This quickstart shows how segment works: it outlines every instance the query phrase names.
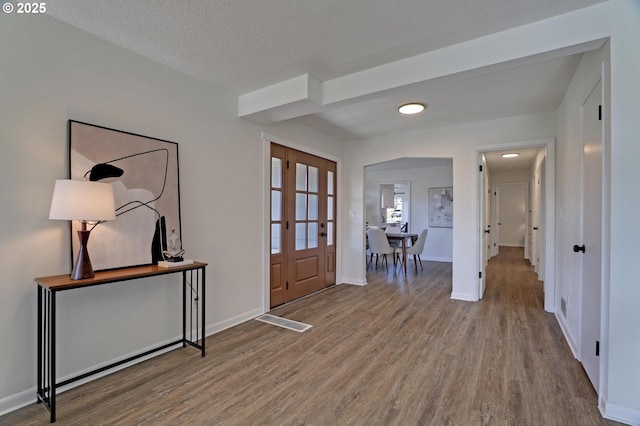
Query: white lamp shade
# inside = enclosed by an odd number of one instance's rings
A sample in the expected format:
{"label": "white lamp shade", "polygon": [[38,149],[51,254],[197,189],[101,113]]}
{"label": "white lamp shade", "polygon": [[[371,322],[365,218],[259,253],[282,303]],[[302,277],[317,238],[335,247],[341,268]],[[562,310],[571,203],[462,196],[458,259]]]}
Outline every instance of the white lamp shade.
{"label": "white lamp shade", "polygon": [[98,221],[115,220],[115,208],[113,188],[111,184],[88,181],[83,181],[62,179],[56,180],[52,200],[49,219],[64,220]]}

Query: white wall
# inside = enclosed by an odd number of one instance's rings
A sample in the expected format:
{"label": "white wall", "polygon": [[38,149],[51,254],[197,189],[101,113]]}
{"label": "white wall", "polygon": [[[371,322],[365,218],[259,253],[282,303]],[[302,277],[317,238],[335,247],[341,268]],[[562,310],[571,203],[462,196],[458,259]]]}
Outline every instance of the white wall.
{"label": "white wall", "polygon": [[540,139],[553,137],[555,133],[555,118],[553,113],[540,114],[479,122],[418,132],[347,142],[344,147],[344,158],[346,174],[344,181],[345,211],[343,241],[343,282],[365,283],[364,252],[364,167],[397,158],[419,157],[453,158],[454,213],[453,242],[453,292],[452,297],[465,300],[477,300],[477,259],[478,237],[476,233],[478,217],[477,209],[478,167],[474,146],[513,141]]}
{"label": "white wall", "polygon": [[[264,275],[262,267],[263,199],[262,127],[237,118],[237,95],[199,82],[46,16],[2,15],[0,29],[0,194],[4,206],[0,219],[0,250],[5,254],[0,273],[0,413],[23,403],[35,401],[36,349],[36,286],[32,278],[69,272],[70,259],[67,223],[47,220],[54,180],[67,177],[67,119],[73,119],[163,139],[179,143],[183,243],[188,257],[207,262],[207,331],[214,332],[262,312]],[[180,333],[179,290],[177,277],[162,277],[60,293],[58,308],[59,374],[65,376],[176,337]],[[339,142],[301,126],[283,124],[266,129],[335,156],[341,155]],[[229,181],[234,181],[233,191],[229,191]]]}
{"label": "white wall", "polygon": [[[410,182],[411,197],[410,202],[409,231],[418,234],[424,229],[428,227],[428,187],[451,187],[453,183],[453,172],[452,165],[442,165],[422,168],[406,168],[390,170],[366,171],[365,190],[366,208],[370,215],[376,211],[380,212],[379,205],[379,185],[383,183],[396,182]],[[453,250],[453,228],[429,228],[429,229],[423,254],[420,258],[428,260],[451,262]]]}

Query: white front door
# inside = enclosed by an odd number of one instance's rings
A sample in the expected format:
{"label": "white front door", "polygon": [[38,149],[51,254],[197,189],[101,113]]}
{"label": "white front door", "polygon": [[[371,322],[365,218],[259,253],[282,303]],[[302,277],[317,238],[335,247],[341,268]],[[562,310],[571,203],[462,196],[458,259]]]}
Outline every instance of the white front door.
{"label": "white front door", "polygon": [[598,82],[582,107],[583,160],[582,191],[582,242],[574,250],[584,248],[584,253],[576,250],[576,255],[582,256],[582,304],[580,346],[580,359],[597,392],[599,384],[600,360],[597,352],[599,348],[601,315],[601,287],[602,237],[602,169],[603,127],[600,119],[602,100],[602,82]]}

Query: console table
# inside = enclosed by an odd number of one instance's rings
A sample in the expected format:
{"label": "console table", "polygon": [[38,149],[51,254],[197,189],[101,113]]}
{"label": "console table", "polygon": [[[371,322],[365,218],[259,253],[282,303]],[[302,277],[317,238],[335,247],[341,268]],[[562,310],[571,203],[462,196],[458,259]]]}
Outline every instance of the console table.
{"label": "console table", "polygon": [[[201,350],[201,357],[205,357],[205,275],[206,263],[195,262],[191,264],[166,268],[155,265],[140,266],[97,272],[93,278],[73,281],[68,274],[48,277],[35,278],[37,285],[37,322],[38,326],[37,341],[38,358],[37,363],[37,401],[45,404],[50,412],[50,422],[56,422],[56,389],[71,383],[102,372],[175,345],[180,344],[184,347],[189,345]],[[56,383],[56,296],[58,292],[155,276],[179,273],[182,272],[182,339],[177,340],[92,371]],[[192,299],[197,302],[195,313],[191,307]],[[189,326],[187,326],[187,308],[189,312]],[[195,331],[193,326],[194,318],[196,322]],[[198,321],[202,322],[198,328]]]}

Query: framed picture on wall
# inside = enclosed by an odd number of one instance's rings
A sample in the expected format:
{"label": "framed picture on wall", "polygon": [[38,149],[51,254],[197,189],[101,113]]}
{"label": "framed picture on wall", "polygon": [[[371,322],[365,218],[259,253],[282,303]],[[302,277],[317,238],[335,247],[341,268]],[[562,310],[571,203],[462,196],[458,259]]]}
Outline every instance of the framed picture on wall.
{"label": "framed picture on wall", "polygon": [[440,188],[428,188],[428,223],[429,227],[453,227],[453,187],[444,187]]}
{"label": "framed picture on wall", "polygon": [[[167,249],[167,238],[172,232],[181,239],[178,151],[177,143],[107,128],[95,125],[68,120],[70,179],[90,179],[113,185],[116,210],[116,220],[96,224],[87,245],[95,271],[140,265],[154,264],[163,259],[162,251]],[[76,259],[79,243],[77,238],[73,238],[80,226],[79,221],[72,221],[72,263]]]}

